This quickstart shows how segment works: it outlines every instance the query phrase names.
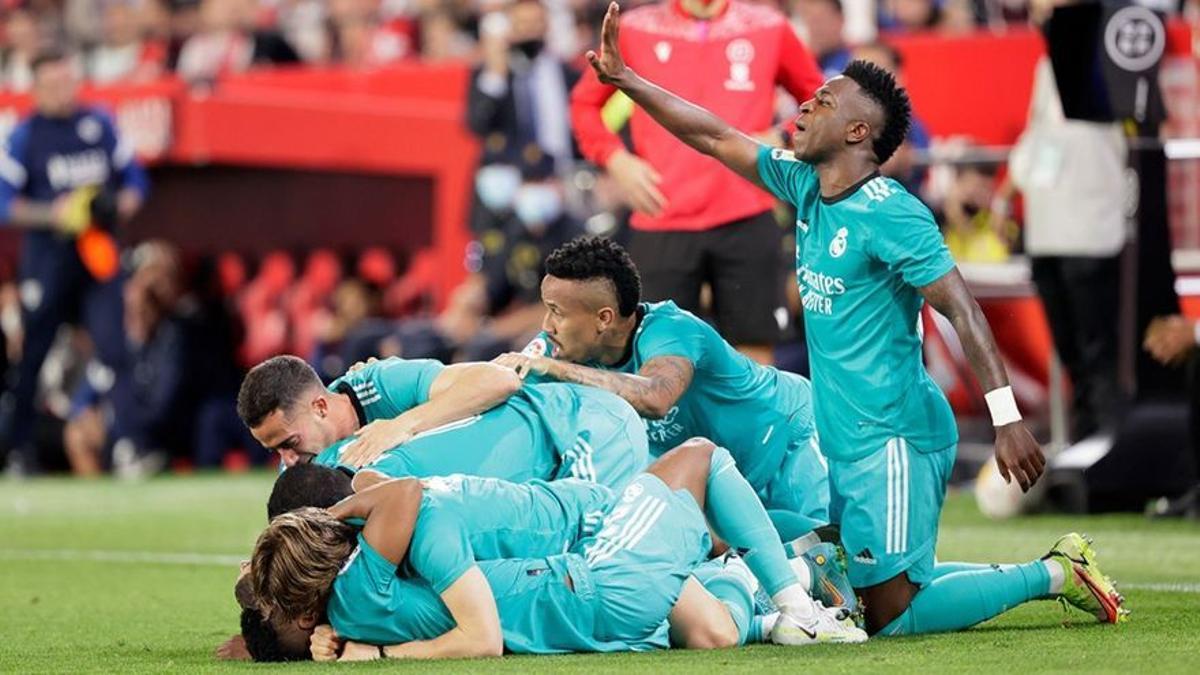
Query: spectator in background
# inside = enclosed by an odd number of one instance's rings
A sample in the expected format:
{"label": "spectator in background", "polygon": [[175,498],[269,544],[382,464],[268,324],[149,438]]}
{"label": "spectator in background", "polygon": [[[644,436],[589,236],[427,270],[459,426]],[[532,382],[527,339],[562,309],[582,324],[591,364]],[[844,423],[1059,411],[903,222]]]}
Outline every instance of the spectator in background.
{"label": "spectator in background", "polygon": [[825,78],[828,79],[840,74],[852,58],[844,37],[844,18],[841,0],[794,0],[792,4],[793,16],[798,19],[807,45],[816,58]]}
{"label": "spectator in background", "polygon": [[142,37],[142,29],[136,7],[139,0],[107,0],[103,5],[101,43],[88,53],[86,59],[87,78],[94,84],[105,85],[120,82],[145,82],[159,77],[164,72],[166,57],[165,46],[160,43],[145,41]]}
{"label": "spectator in background", "polygon": [[178,275],[179,260],[172,247],[161,244],[144,244],[135,251],[136,268],[124,285],[124,321],[126,349],[122,359],[112,367],[111,379],[101,384],[89,376],[75,395],[73,409],[64,432],[64,445],[74,474],[93,477],[109,466],[121,477],[134,478],[156,473],[166,466],[168,456],[188,446],[193,409],[186,396],[193,379],[187,375],[187,366],[191,354],[186,342],[187,328],[176,310],[181,290]]}
{"label": "spectator in background", "polygon": [[400,61],[415,54],[415,25],[405,20],[382,21],[379,10],[379,0],[330,0],[328,4],[329,10],[329,55],[331,61],[355,67],[372,67]]}
{"label": "spectator in background", "polygon": [[[1156,360],[1164,365],[1186,368],[1189,412],[1189,432],[1195,470],[1200,473],[1200,348],[1200,323],[1180,315],[1155,318],[1148,327],[1142,347]],[[1181,495],[1173,498],[1161,498],[1150,504],[1149,514],[1156,517],[1184,517],[1195,520],[1200,518],[1200,476],[1197,476],[1197,483]]]}
{"label": "spectator in background", "polygon": [[564,187],[551,158],[531,151],[517,159],[522,179],[511,198],[511,217],[480,235],[478,242],[472,244],[469,276],[453,293],[447,308],[431,320],[405,320],[382,334],[378,331],[361,333],[353,338],[360,345],[351,362],[370,356],[402,356],[406,358],[436,358],[448,362],[454,360],[488,360],[504,352],[519,349],[540,330],[544,311],[540,298],[540,284],[544,273],[543,260],[557,247],[583,233],[583,225],[564,209]]}
{"label": "spectator in background", "polygon": [[[928,172],[926,163],[921,156],[929,151],[931,140],[927,128],[915,111],[911,117],[909,130],[904,141],[889,160],[881,166],[881,173],[897,180],[913,195],[920,196]],[[855,47],[852,53],[854,59],[860,59],[876,64],[894,75],[899,86],[905,86],[902,57],[894,47],[882,42],[876,42]]]}
{"label": "spectator in background", "polygon": [[499,158],[513,156],[533,147],[550,156],[560,170],[573,156],[572,138],[568,122],[568,95],[580,74],[545,49],[547,14],[540,0],[516,0],[503,11],[492,11],[481,18],[479,26],[483,64],[472,72],[467,104],[468,127],[483,143],[482,166],[494,163]]}
{"label": "spectator in background", "polygon": [[937,27],[941,19],[941,8],[936,0],[883,0],[879,6],[879,27],[881,31],[914,32],[926,31]]}
{"label": "spectator in background", "polygon": [[955,180],[946,194],[942,206],[942,224],[946,243],[956,261],[961,263],[972,262],[1003,262],[1009,257],[1009,236],[1015,237],[1015,223],[1002,214],[991,211],[995,192],[997,168],[992,164],[961,164],[956,169]]}
{"label": "spectator in background", "polygon": [[23,313],[24,339],[21,362],[16,367],[0,407],[0,448],[19,464],[14,470],[33,471],[36,453],[30,444],[30,428],[39,370],[61,324],[75,317],[82,317],[102,362],[115,365],[120,359],[124,341],[121,329],[121,278],[85,266],[75,239],[95,220],[93,213],[102,213],[108,227],[128,219],[139,210],[148,189],[147,177],[134,158],[132,148],[121,141],[108,115],[78,102],[79,74],[73,62],[61,52],[40,53],[33,63],[35,112],[13,129],[0,156],[0,217],[11,226],[27,230],[22,240],[19,289]]}
{"label": "spectator in background", "polygon": [[188,38],[181,50],[177,67],[178,74],[191,84],[212,85],[221,75],[242,72],[254,65],[298,63],[300,59],[296,52],[277,31],[256,29],[256,5],[254,0],[202,0],[200,8],[200,31]]}
{"label": "spectator in background", "polygon": [[[771,363],[775,346],[788,327],[781,260],[781,231],[772,214],[773,198],[714,161],[685,146],[638,109],[631,118],[633,148],[626,148],[621,138],[605,126],[601,111],[616,89],[601,83],[589,68],[572,94],[572,123],[584,155],[614,177],[634,211],[629,251],[642,275],[644,300],[653,301],[671,299],[689,311],[700,312],[702,286],[710,285],[717,327],[725,338],[758,362]],[[737,127],[778,146],[784,141],[779,131],[771,128],[777,85],[781,85],[798,101],[808,100],[824,80],[815,61],[778,9],[741,0],[665,0],[622,13],[620,36],[622,52],[629,66],[653,81],[710,110]]]}
{"label": "spectator in background", "polygon": [[167,60],[168,69],[174,72],[178,71],[180,57],[183,49],[190,39],[201,31],[202,23],[200,0],[160,0],[168,5],[168,37]]}
{"label": "spectator in background", "polygon": [[1031,259],[1032,275],[1046,313],[1057,352],[1073,382],[1072,440],[1078,440],[1116,423],[1122,403],[1117,378],[1118,331],[1119,259],[1126,238],[1126,143],[1119,124],[1078,121],[1065,118],[1049,59],[1044,57],[1036,66],[1029,120],[1009,159],[1010,186],[1003,187],[992,211],[1007,213],[1005,197],[1013,186],[1024,195],[1024,249]]}
{"label": "spectator in background", "polygon": [[28,91],[33,83],[32,62],[42,47],[48,44],[49,40],[42,33],[34,13],[23,3],[18,3],[8,11],[4,24],[4,44],[0,88],[16,92]]}

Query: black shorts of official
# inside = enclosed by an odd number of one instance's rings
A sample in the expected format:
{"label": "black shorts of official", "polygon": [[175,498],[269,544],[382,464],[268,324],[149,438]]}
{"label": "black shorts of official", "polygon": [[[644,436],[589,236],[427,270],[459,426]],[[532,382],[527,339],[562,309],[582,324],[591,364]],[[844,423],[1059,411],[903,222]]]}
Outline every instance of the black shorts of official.
{"label": "black shorts of official", "polygon": [[732,344],[773,345],[789,334],[789,315],[786,304],[782,257],[782,230],[768,211],[704,231],[631,231],[629,250],[642,278],[643,298],[648,301],[673,300],[682,308],[699,314],[701,289],[706,281],[712,288],[714,317],[718,331]]}

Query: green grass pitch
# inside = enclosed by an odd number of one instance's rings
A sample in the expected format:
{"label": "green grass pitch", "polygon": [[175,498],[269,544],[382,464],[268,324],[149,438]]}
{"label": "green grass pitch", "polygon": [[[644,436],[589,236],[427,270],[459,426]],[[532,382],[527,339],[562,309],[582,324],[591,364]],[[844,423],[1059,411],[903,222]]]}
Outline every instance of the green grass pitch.
{"label": "green grass pitch", "polygon": [[[43,480],[26,483],[0,483],[0,672],[268,671],[272,667],[221,663],[212,659],[213,648],[236,629],[236,608],[231,589],[238,559],[246,557],[264,518],[270,474],[163,478],[140,484]],[[872,641],[865,645],[791,649],[769,646],[713,652],[677,652],[610,656],[516,657],[472,662],[357,664],[353,668],[451,672],[682,672],[686,671],[861,672],[1200,672],[1200,525],[1193,523],[1152,523],[1133,515],[1082,517],[1040,516],[993,524],[977,514],[968,495],[953,495],[943,517],[939,556],[945,560],[1016,562],[1039,556],[1062,533],[1074,529],[1094,535],[1105,570],[1117,580],[1134,612],[1127,624],[1103,627],[1079,612],[1064,613],[1055,602],[1031,603],[972,630],[956,634]],[[291,670],[333,668],[316,664],[277,666]]]}

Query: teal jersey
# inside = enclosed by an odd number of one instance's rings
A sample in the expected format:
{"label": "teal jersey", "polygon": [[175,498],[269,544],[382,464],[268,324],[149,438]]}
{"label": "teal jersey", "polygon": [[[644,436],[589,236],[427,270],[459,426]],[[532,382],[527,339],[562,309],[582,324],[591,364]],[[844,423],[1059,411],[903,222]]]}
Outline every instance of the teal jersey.
{"label": "teal jersey", "polygon": [[[763,491],[782,465],[793,429],[812,429],[810,393],[803,378],[783,378],[775,368],[760,365],[738,352],[709,324],[670,301],[639,304],[640,321],[634,335],[631,353],[625,362],[609,367],[593,362],[586,366],[636,374],[650,359],[665,356],[683,357],[693,364],[693,378],[689,387],[662,419],[645,421],[651,454],[657,457],[691,437],[703,436],[728,449],[734,458],[739,470],[758,491]],[[526,346],[526,354],[554,357],[549,341],[543,333]]]}
{"label": "teal jersey", "polygon": [[478,561],[508,558],[529,558],[563,553],[594,531],[615,497],[611,489],[594,483],[568,478],[552,482],[534,481],[519,484],[501,480],[471,476],[456,475],[423,479],[424,492],[403,572],[427,580],[435,592],[441,593]]}
{"label": "teal jersey", "polygon": [[404,359],[393,357],[374,362],[358,370],[349,372],[333,381],[328,388],[330,392],[350,394],[363,424],[382,419],[391,419],[429,400],[429,393],[433,382],[445,367],[441,362],[430,359]]}
{"label": "teal jersey", "polygon": [[804,322],[812,376],[815,415],[822,453],[833,459],[850,461],[883,449],[891,438],[901,437],[915,447],[932,452],[957,443],[957,430],[949,403],[923,367],[920,315],[923,299],[918,289],[936,281],[951,271],[955,265],[929,210],[893,179],[873,176],[833,198],[822,197],[815,167],[796,160],[790,151],[763,147],[759,150],[758,171],[761,180],[776,196],[794,205],[797,211],[797,277],[804,308]]}
{"label": "teal jersey", "polygon": [[[506,401],[486,412],[421,433],[363,467],[391,477],[425,477],[460,473],[519,482],[572,476],[611,486],[621,485],[647,464],[644,431],[639,428],[630,429],[629,421],[638,419],[631,407],[617,396],[593,388],[563,383],[526,385]],[[313,461],[326,466],[338,466],[342,450],[355,439],[342,439],[317,455]]]}

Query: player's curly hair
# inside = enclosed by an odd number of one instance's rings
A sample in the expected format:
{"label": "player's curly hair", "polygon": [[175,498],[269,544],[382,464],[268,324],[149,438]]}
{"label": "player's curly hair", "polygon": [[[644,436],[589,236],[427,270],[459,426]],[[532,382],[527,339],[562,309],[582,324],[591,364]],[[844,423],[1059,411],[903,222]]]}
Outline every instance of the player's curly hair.
{"label": "player's curly hair", "polygon": [[546,273],[558,278],[572,280],[606,279],[613,285],[618,301],[618,311],[622,317],[632,316],[640,300],[641,284],[639,273],[625,249],[610,238],[584,236],[575,239],[559,247],[548,256],[545,263]]}
{"label": "player's curly hair", "polygon": [[256,662],[281,662],[311,660],[311,653],[306,649],[289,649],[279,638],[278,632],[256,607],[243,608],[240,619],[241,633],[252,659]]}
{"label": "player's curly hair", "polygon": [[906,91],[898,85],[893,75],[886,70],[874,64],[860,60],[854,60],[847,65],[843,72],[844,76],[856,82],[866,95],[880,106],[884,116],[883,127],[873,140],[873,150],[877,160],[881,164],[889,159],[906,138],[911,122],[911,104]]}
{"label": "player's curly hair", "polygon": [[264,419],[278,409],[288,413],[306,392],[323,387],[320,378],[310,365],[302,359],[292,355],[281,355],[269,359],[257,365],[248,372],[240,387],[237,398],[237,413],[248,428],[258,427]]}

